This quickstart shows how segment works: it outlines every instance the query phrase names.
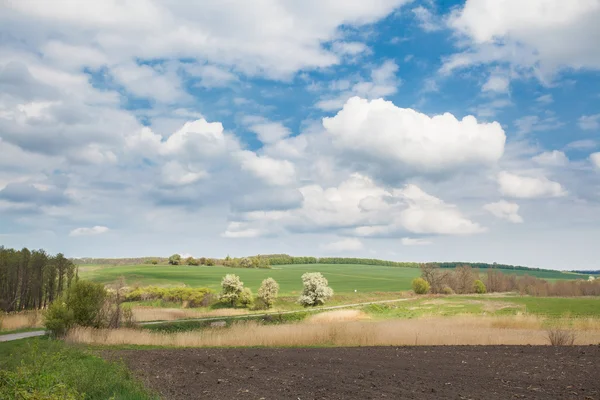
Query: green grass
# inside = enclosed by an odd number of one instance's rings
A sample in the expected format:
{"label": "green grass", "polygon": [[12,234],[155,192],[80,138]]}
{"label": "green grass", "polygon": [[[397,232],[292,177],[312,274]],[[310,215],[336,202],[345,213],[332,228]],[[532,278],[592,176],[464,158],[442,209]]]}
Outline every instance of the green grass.
{"label": "green grass", "polygon": [[527,313],[553,317],[567,316],[576,317],[600,317],[600,298],[588,297],[559,298],[555,297],[530,297],[526,296],[520,297],[515,297],[506,298],[507,301],[522,305]]}
{"label": "green grass", "polygon": [[[297,295],[302,290],[301,275],[306,272],[322,272],[336,293],[373,292],[395,292],[411,289],[411,280],[420,275],[420,269],[414,268],[345,264],[299,264],[293,265],[275,266],[271,269],[255,269],[197,266],[135,265],[123,266],[90,266],[80,267],[80,276],[85,279],[103,283],[113,282],[123,275],[128,284],[153,285],[187,285],[193,287],[206,287],[218,291],[222,277],[226,274],[231,273],[239,275],[246,286],[251,288],[256,293],[262,280],[268,277],[274,278],[280,285],[280,296]],[[527,271],[531,275],[546,279],[580,279],[583,275],[568,274],[557,271]],[[500,270],[505,273],[523,275],[526,271]],[[480,271],[485,275],[485,270]]]}
{"label": "green grass", "polygon": [[195,266],[160,266],[144,265],[122,266],[110,266],[98,268],[87,268],[80,270],[80,278],[105,283],[113,282],[123,275],[129,285],[136,283],[143,285],[179,285],[183,284],[194,287],[206,287],[219,291],[222,277],[227,274],[234,274],[239,275],[245,286],[250,288],[256,293],[263,279],[270,277],[274,278],[280,285],[280,296],[299,294],[302,289],[301,275],[306,272],[322,272],[336,293],[372,292],[396,292],[410,289],[411,281],[421,273],[418,269],[377,266],[308,264],[306,265],[297,265],[275,266],[271,269],[249,269],[239,268]]}
{"label": "green grass", "polygon": [[481,296],[449,296],[433,298],[429,297],[423,297],[408,301],[389,304],[377,304],[365,306],[363,310],[377,318],[414,318],[426,316],[448,316],[469,314],[474,315],[513,315],[517,313],[524,313],[553,318],[558,317],[585,317],[600,318],[600,298],[583,297],[569,298],[515,296],[499,297],[490,297],[483,295]]}
{"label": "green grass", "polygon": [[142,387],[140,383],[134,380],[123,365],[106,361],[81,348],[70,346],[60,341],[36,338],[0,343],[0,399],[69,399],[104,400],[108,399],[123,400],[138,400],[159,399]]}

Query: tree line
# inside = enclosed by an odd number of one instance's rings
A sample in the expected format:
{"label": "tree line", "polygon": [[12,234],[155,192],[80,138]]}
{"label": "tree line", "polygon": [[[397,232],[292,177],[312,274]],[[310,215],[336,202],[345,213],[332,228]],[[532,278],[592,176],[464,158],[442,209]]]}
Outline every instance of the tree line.
{"label": "tree line", "polygon": [[30,250],[26,248],[19,250],[7,248],[0,246],[0,310],[7,312],[44,308],[71,286],[72,282],[77,279],[77,268],[73,262],[60,253],[53,256],[42,250]]}

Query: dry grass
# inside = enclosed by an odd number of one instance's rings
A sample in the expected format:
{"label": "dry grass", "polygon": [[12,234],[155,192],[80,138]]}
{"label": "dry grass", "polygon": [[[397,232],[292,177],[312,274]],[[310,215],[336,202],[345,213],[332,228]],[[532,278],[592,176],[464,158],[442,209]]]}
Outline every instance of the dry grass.
{"label": "dry grass", "polygon": [[[506,328],[498,327],[497,317],[439,317],[410,320],[401,320],[374,322],[362,321],[314,324],[308,323],[272,326],[248,322],[236,324],[230,328],[218,330],[208,329],[190,332],[167,334],[125,329],[111,330],[97,330],[82,328],[71,330],[67,339],[73,342],[95,344],[120,345],[128,344],[184,347],[245,346],[370,346],[407,345],[549,345],[546,331],[537,327],[532,321],[520,322],[525,328],[510,327]],[[578,331],[577,344],[596,344],[600,342],[600,330]]]}
{"label": "dry grass", "polygon": [[222,317],[248,314],[248,310],[236,309],[220,309],[207,311],[203,311],[191,309],[161,308],[137,306],[132,308],[134,320],[138,322],[151,321],[171,321],[179,319],[213,317]]}
{"label": "dry grass", "polygon": [[41,327],[43,323],[42,314],[38,311],[26,311],[24,312],[5,314],[0,316],[0,331],[9,331],[26,328],[32,328]]}
{"label": "dry grass", "polygon": [[312,316],[307,319],[307,323],[328,323],[341,322],[356,321],[365,320],[370,318],[367,314],[362,311],[358,310],[353,310],[339,310],[320,313]]}

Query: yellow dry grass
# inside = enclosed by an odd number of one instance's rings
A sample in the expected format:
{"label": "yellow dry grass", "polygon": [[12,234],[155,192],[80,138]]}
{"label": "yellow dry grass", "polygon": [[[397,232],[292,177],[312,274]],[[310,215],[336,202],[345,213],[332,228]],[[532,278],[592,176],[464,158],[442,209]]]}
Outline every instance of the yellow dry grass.
{"label": "yellow dry grass", "polygon": [[42,319],[42,314],[38,311],[26,311],[22,312],[0,315],[0,331],[8,331],[26,328],[32,328],[41,327],[43,322]]}
{"label": "yellow dry grass", "polygon": [[356,321],[365,320],[370,318],[367,314],[360,310],[339,310],[320,313],[312,316],[308,318],[307,323],[326,323],[341,322]]}
{"label": "yellow dry grass", "polygon": [[169,321],[181,319],[192,318],[217,317],[224,317],[248,314],[248,310],[236,309],[221,309],[205,311],[191,309],[161,308],[137,306],[132,308],[134,320],[138,322],[151,321]]}
{"label": "yellow dry grass", "polygon": [[[197,331],[169,334],[127,329],[107,330],[97,330],[85,328],[74,329],[69,334],[66,340],[79,343],[115,345],[151,345],[180,347],[259,346],[350,346],[429,345],[549,345],[546,330],[537,325],[537,321],[523,320],[511,327],[504,321],[504,328],[495,317],[438,317],[411,320],[333,322],[317,324],[307,323],[273,326],[248,322],[236,324],[227,329],[208,329]],[[593,329],[577,331],[576,344],[596,344],[600,342],[600,329]]]}

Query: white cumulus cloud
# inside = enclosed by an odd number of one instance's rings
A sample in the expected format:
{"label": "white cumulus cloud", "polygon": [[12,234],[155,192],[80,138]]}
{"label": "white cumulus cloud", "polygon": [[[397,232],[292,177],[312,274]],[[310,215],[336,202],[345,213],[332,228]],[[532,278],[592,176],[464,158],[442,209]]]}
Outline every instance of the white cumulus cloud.
{"label": "white cumulus cloud", "polygon": [[503,154],[506,137],[499,123],[479,123],[475,117],[468,116],[460,120],[448,113],[431,117],[413,110],[396,107],[392,102],[381,100],[367,100],[353,96],[336,116],[323,119],[323,125],[332,142],[334,147],[356,157],[363,158],[370,163],[388,162],[395,170],[425,173],[436,173],[463,166],[483,164],[487,165],[495,163]]}
{"label": "white cumulus cloud", "polygon": [[535,162],[541,165],[554,166],[563,166],[568,165],[569,161],[565,153],[561,151],[553,150],[554,151],[544,152],[532,158]]}
{"label": "white cumulus cloud", "polygon": [[560,183],[552,181],[542,176],[536,177],[519,175],[503,171],[498,174],[498,183],[500,187],[500,192],[507,196],[518,198],[560,197],[567,194],[566,190],[562,187]]}
{"label": "white cumulus cloud", "polygon": [[485,204],[483,208],[498,218],[505,219],[513,223],[523,223],[523,218],[518,214],[519,208],[519,204],[509,202],[502,200],[494,203]]}

